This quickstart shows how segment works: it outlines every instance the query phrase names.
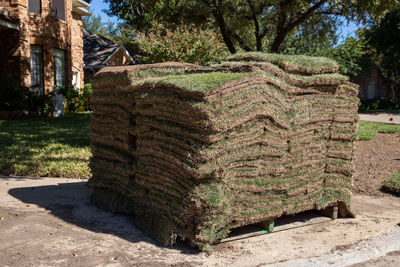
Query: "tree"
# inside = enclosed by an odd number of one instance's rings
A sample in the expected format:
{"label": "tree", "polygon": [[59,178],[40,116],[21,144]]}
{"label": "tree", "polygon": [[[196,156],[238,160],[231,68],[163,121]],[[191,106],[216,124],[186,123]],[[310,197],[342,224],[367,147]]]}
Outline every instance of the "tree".
{"label": "tree", "polygon": [[171,28],[180,24],[195,24],[196,26],[207,27],[221,33],[225,44],[231,53],[237,52],[239,48],[246,51],[268,51],[277,53],[282,51],[283,45],[288,38],[300,31],[310,36],[318,37],[319,42],[327,36],[334,34],[342,19],[350,21],[365,22],[371,18],[380,18],[389,10],[399,5],[400,0],[371,0],[367,1],[361,0],[162,0],[105,0],[109,5],[110,9],[108,14],[117,16],[138,30],[147,30],[153,21],[164,24]]}
{"label": "tree", "polygon": [[88,31],[94,34],[98,34],[108,38],[113,37],[117,34],[118,30],[116,28],[114,23],[110,22],[104,23],[100,15],[97,15],[97,16],[93,14],[92,16],[86,16],[82,18],[82,27]]}
{"label": "tree", "polygon": [[366,35],[369,40],[368,43],[371,47],[375,62],[381,69],[384,75],[398,84],[400,84],[400,9],[396,9],[387,14],[381,22],[374,23],[370,29],[366,31]]}
{"label": "tree", "polygon": [[133,39],[135,35],[135,30],[131,26],[124,22],[115,23],[110,21],[108,22],[103,22],[100,15],[94,15],[90,16],[81,18],[83,23],[82,27],[94,34],[97,34],[105,37],[111,40],[124,46],[129,50],[136,50],[137,48],[135,44],[133,43]]}

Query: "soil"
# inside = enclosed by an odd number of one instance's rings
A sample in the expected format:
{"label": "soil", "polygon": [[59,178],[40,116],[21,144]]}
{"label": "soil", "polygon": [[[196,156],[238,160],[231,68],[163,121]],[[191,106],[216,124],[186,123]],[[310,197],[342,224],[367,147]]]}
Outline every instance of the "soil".
{"label": "soil", "polygon": [[376,138],[370,141],[356,141],[355,160],[355,167],[354,184],[353,188],[355,193],[365,194],[373,196],[383,196],[388,194],[381,190],[384,183],[394,172],[400,170],[400,139],[398,135],[377,133]]}

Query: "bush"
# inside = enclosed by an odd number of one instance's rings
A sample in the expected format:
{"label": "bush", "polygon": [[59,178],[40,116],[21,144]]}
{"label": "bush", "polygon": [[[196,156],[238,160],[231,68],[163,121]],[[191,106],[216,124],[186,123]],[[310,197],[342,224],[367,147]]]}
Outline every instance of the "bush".
{"label": "bush", "polygon": [[360,113],[361,112],[367,112],[379,110],[399,110],[400,106],[400,101],[395,99],[381,99],[379,100],[361,100],[359,108]]}
{"label": "bush", "polygon": [[45,95],[37,95],[31,92],[29,88],[20,86],[17,81],[16,77],[12,75],[4,75],[0,77],[0,111],[17,111],[21,110],[34,111],[45,113],[51,113],[53,108],[52,99],[53,93]]}
{"label": "bush", "polygon": [[191,26],[179,26],[174,31],[170,31],[162,25],[158,24],[153,24],[152,27],[147,34],[140,33],[137,40],[140,50],[146,55],[142,59],[144,63],[156,63],[170,61],[184,62],[205,65],[217,62],[221,60],[225,51],[225,46],[219,39],[217,34],[210,30],[204,30]]}
{"label": "bush", "polygon": [[89,111],[90,109],[90,100],[92,93],[92,88],[90,82],[89,84],[85,84],[84,88],[71,88],[61,87],[56,90],[57,94],[63,94],[66,105],[66,111],[73,112],[78,112]]}
{"label": "bush", "polygon": [[26,101],[29,94],[29,89],[20,86],[14,81],[18,80],[12,75],[4,75],[0,77],[0,96],[1,94],[0,103],[0,110],[5,111],[23,110],[26,109],[27,105]]}

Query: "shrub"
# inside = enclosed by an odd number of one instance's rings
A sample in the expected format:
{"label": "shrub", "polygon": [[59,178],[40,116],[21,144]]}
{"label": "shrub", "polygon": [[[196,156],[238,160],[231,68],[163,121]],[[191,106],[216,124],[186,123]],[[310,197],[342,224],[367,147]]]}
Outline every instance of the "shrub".
{"label": "shrub", "polygon": [[359,108],[360,113],[361,112],[366,112],[378,110],[398,110],[400,107],[400,101],[395,99],[380,99],[378,100],[361,100]]}
{"label": "shrub", "polygon": [[78,112],[89,111],[90,109],[90,100],[92,93],[92,88],[90,82],[89,84],[85,84],[84,88],[73,88],[61,87],[56,90],[57,94],[63,94],[66,105],[66,111],[73,112]]}
{"label": "shrub", "polygon": [[30,89],[18,86],[15,77],[11,75],[4,75],[0,77],[0,96],[1,94],[0,103],[0,110],[5,111],[23,110],[26,109],[27,105],[26,101],[29,94],[29,90]]}
{"label": "shrub", "polygon": [[29,88],[20,86],[17,81],[19,80],[12,75],[4,75],[0,77],[0,110],[5,111],[17,111],[19,110],[36,111],[50,114],[53,109],[52,99],[53,93],[42,95],[33,94]]}
{"label": "shrub", "polygon": [[153,24],[152,27],[147,34],[142,33],[138,35],[137,41],[140,49],[145,55],[142,59],[144,63],[154,63],[170,61],[185,62],[206,65],[220,61],[225,53],[225,46],[219,39],[218,35],[213,30],[202,30],[191,25],[187,26],[179,26],[173,31],[168,30],[166,27],[160,24]]}

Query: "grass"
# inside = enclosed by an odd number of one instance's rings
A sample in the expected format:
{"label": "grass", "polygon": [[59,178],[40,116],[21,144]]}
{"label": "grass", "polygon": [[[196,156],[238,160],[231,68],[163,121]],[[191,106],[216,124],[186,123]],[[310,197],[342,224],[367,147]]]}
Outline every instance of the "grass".
{"label": "grass", "polygon": [[141,83],[151,82],[158,83],[169,84],[189,91],[207,93],[226,83],[237,80],[247,77],[254,76],[258,73],[234,73],[214,72],[211,73],[207,73],[184,75],[173,75],[160,78],[151,78],[141,81]]}
{"label": "grass", "polygon": [[359,127],[357,133],[357,137],[361,140],[367,141],[369,140],[373,140],[375,137],[377,132],[380,133],[400,134],[400,125],[377,122],[360,121],[359,123]]}
{"label": "grass", "polygon": [[384,186],[384,190],[385,189],[391,192],[396,193],[400,193],[400,170],[396,172],[385,182]]}
{"label": "grass", "polygon": [[90,170],[88,165],[91,154],[90,150],[89,121],[90,114],[83,113],[81,114],[69,114],[63,117],[57,118],[43,118],[24,120],[0,120],[0,174],[5,175],[10,175],[40,177],[46,176],[57,177],[86,178],[90,177]]}
{"label": "grass", "polygon": [[254,57],[271,62],[271,63],[276,64],[287,67],[290,66],[294,68],[307,70],[307,72],[316,73],[320,72],[322,70],[327,69],[333,72],[337,70],[338,66],[336,62],[330,59],[322,57],[314,57],[299,55],[288,55],[272,54],[256,52],[250,52],[248,53],[238,54],[228,57],[228,60],[240,60],[247,57]]}

